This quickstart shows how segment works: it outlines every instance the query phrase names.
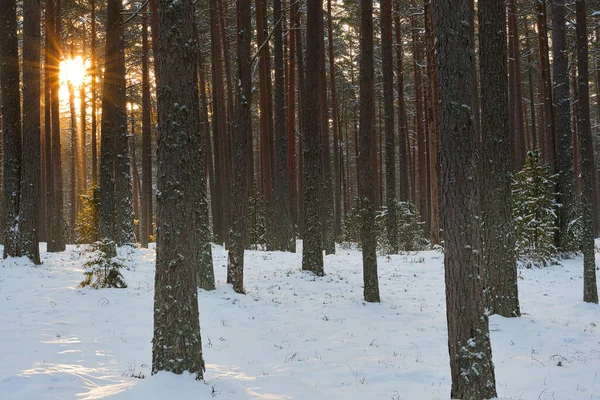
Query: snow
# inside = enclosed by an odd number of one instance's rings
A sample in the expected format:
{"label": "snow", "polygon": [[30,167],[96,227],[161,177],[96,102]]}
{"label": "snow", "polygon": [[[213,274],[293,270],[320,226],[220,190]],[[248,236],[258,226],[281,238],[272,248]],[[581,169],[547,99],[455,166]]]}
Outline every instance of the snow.
{"label": "snow", "polygon": [[[436,251],[378,258],[382,304],[363,303],[361,255],[358,251],[338,248],[338,254],[324,258],[327,276],[320,278],[301,271],[301,242],[297,254],[247,251],[245,279],[246,295],[237,295],[226,284],[226,253],[220,246],[213,247],[218,290],[211,292],[199,291],[200,319],[206,368],[205,383],[195,381],[192,376],[163,373],[150,377],[155,250],[119,249],[119,254],[132,269],[123,271],[128,289],[82,289],[77,286],[83,278],[83,265],[92,255],[71,245],[66,252],[55,254],[42,252],[43,266],[36,267],[23,258],[4,260],[0,266],[0,399],[213,399],[412,399],[449,399],[450,393],[442,256]],[[600,399],[600,306],[582,303],[582,260],[578,258],[543,269],[520,269],[521,318],[511,320],[492,315],[490,322],[498,395],[504,399]]]}

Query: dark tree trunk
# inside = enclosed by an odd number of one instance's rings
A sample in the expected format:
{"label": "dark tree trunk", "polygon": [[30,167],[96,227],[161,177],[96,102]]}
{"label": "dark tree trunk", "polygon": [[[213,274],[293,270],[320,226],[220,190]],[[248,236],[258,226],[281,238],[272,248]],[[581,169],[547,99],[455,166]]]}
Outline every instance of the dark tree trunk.
{"label": "dark tree trunk", "polygon": [[198,177],[203,171],[197,159],[200,140],[194,24],[194,9],[192,0],[183,0],[175,4],[168,0],[159,0],[158,39],[156,45],[156,60],[158,107],[158,146],[157,150],[158,190],[160,194],[157,198],[157,249],[154,310],[154,329],[152,363],[152,372],[169,371],[179,374],[187,371],[196,375],[197,379],[202,379],[205,367],[202,351],[196,283],[196,270],[200,248],[198,224],[202,223],[196,197]]}
{"label": "dark tree trunk", "polygon": [[543,145],[545,160],[549,165],[551,174],[556,173],[557,169],[556,158],[555,121],[552,90],[552,83],[550,73],[548,37],[546,15],[546,0],[538,0],[536,9],[537,15],[538,38],[540,69],[541,90],[543,105],[543,114],[545,123],[542,130],[544,141]]}
{"label": "dark tree trunk", "polygon": [[430,213],[430,241],[433,246],[439,245],[440,241],[439,214],[439,195],[438,191],[439,185],[439,112],[438,108],[439,100],[439,95],[437,81],[437,68],[434,45],[435,26],[433,23],[431,0],[428,0],[425,5],[427,50],[426,55],[427,57],[428,93],[429,91],[427,107],[429,111],[429,118],[427,122],[428,134],[428,156],[430,205],[429,209]]}
{"label": "dark tree trunk", "polygon": [[55,231],[54,226],[56,218],[54,210],[54,178],[52,160],[52,134],[51,111],[52,72],[54,68],[53,62],[54,58],[54,7],[53,0],[48,0],[45,4],[45,39],[44,62],[44,146],[45,210],[46,239],[48,247],[52,246],[51,244],[54,240]]}
{"label": "dark tree trunk", "polygon": [[400,1],[398,0],[396,4],[396,9],[394,14],[396,57],[396,63],[398,87],[398,122],[399,162],[399,200],[407,202],[410,198],[410,189],[409,174],[407,144],[408,136],[406,109],[404,95],[404,83],[403,60],[404,55],[402,45],[402,41],[400,19],[399,15],[400,11]]}
{"label": "dark tree trunk", "polygon": [[[86,93],[85,89],[86,85],[83,81],[80,86],[79,94],[80,100],[79,106],[80,112],[80,128],[78,138],[78,146],[77,174],[78,190],[81,195],[87,192],[87,163],[86,140],[87,118],[87,114]],[[81,209],[82,204],[82,200],[81,196],[78,196],[78,209]],[[85,41],[83,38],[82,43],[82,53],[85,54]]]}
{"label": "dark tree trunk", "polygon": [[557,165],[559,176],[557,192],[559,193],[558,200],[560,204],[558,219],[558,238],[557,245],[560,252],[567,253],[575,251],[575,244],[573,235],[570,231],[571,224],[576,218],[576,208],[574,188],[574,176],[571,119],[571,112],[567,39],[566,34],[566,11],[565,0],[552,0],[552,29],[554,86],[556,114],[556,126],[558,142],[557,155]]}
{"label": "dark tree trunk", "polygon": [[298,231],[302,238],[304,234],[304,181],[304,163],[303,138],[305,123],[305,119],[304,115],[305,111],[305,69],[303,43],[302,30],[300,29],[301,23],[301,14],[298,2],[293,2],[294,18],[294,25],[299,29],[296,32],[296,56],[298,79],[298,129],[300,133],[298,141],[297,190],[297,197],[298,213],[297,217]]}
{"label": "dark tree trunk", "polygon": [[482,206],[483,223],[482,228],[482,238],[484,281],[487,304],[490,313],[510,317],[520,316],[517,281],[517,265],[516,261],[514,225],[512,211],[511,173],[512,169],[510,145],[510,134],[508,96],[507,54],[505,28],[506,12],[504,0],[484,0],[479,3],[479,44],[481,84],[482,145],[483,175],[482,184],[485,191]]}
{"label": "dark tree trunk", "polygon": [[[116,112],[114,137],[115,141],[115,195],[117,242],[119,246],[130,245],[135,246],[132,195],[132,184],[127,123],[126,94],[126,76],[124,31],[120,15],[114,26],[118,31],[118,47],[115,56],[115,68],[114,75],[108,75],[116,82],[118,94],[115,100]],[[122,0],[119,0],[119,14],[122,7]]]}
{"label": "dark tree trunk", "polygon": [[[340,238],[342,231],[342,196],[340,163],[341,159],[340,150],[340,132],[339,115],[336,82],[333,29],[333,20],[331,8],[331,0],[328,0],[328,45],[330,80],[331,112],[333,137],[334,161],[333,192],[334,228],[334,239]],[[393,111],[393,97],[392,99],[392,113]],[[390,53],[391,51],[391,43],[390,45]],[[393,87],[392,90],[392,97],[393,95]]]}
{"label": "dark tree trunk", "polygon": [[285,99],[285,87],[283,41],[283,17],[281,0],[273,0],[274,36],[275,96],[275,123],[274,127],[275,157],[273,213],[273,249],[281,251],[295,251],[295,244],[289,199],[289,182],[287,152],[288,143],[287,138]]}
{"label": "dark tree trunk", "polygon": [[[78,153],[78,149],[77,114],[76,115],[74,85],[70,82],[67,83],[69,96],[70,124],[70,164],[71,169],[70,184],[70,200],[71,206],[69,210],[69,225],[70,229],[69,236],[72,244],[75,234],[75,226],[78,208],[77,206],[78,192],[77,167]],[[71,57],[73,57],[73,53],[71,50]]]}
{"label": "dark tree trunk", "polygon": [[358,174],[358,183],[361,212],[361,236],[363,269],[364,299],[368,302],[380,302],[377,266],[375,219],[375,198],[376,194],[374,184],[373,158],[376,150],[372,145],[374,115],[374,101],[373,32],[373,0],[361,0],[360,79],[360,123],[359,132],[360,140]]}
{"label": "dark tree trunk", "polygon": [[0,38],[0,73],[2,117],[3,154],[4,234],[4,258],[20,256],[19,219],[19,205],[21,190],[21,159],[22,155],[21,140],[21,114],[19,62],[17,27],[16,0],[0,0],[0,24],[3,28]]}
{"label": "dark tree trunk", "polygon": [[585,0],[576,0],[576,41],[578,81],[577,111],[579,144],[581,157],[581,180],[582,184],[581,199],[582,225],[581,243],[584,259],[584,288],[583,301],[598,304],[598,293],[596,279],[596,268],[595,259],[592,208],[593,175],[595,166],[593,162],[594,157],[590,118],[589,91],[588,52],[587,19]]}
{"label": "dark tree trunk", "polygon": [[40,0],[24,0],[23,14],[23,146],[25,150],[22,155],[21,196],[19,205],[20,254],[28,257],[34,264],[40,264],[39,243],[38,231],[40,216],[39,210],[40,202],[41,153],[40,120],[41,81],[40,66],[40,48],[41,44],[40,25]]}
{"label": "dark tree trunk", "polygon": [[53,230],[52,240],[48,242],[47,249],[48,252],[59,252],[65,250],[65,245],[63,227],[64,222],[63,179],[61,148],[60,113],[59,108],[60,103],[59,94],[59,62],[61,55],[62,38],[61,27],[61,13],[60,0],[56,0],[53,41],[52,50],[52,69],[50,77],[51,93],[51,113],[52,135],[52,168],[54,184],[53,189],[53,217],[51,229]]}
{"label": "dark tree trunk", "polygon": [[100,208],[99,231],[100,239],[106,242],[105,249],[109,255],[116,255],[115,243],[117,227],[116,210],[118,206],[115,189],[115,169],[117,149],[117,142],[124,128],[126,135],[126,106],[124,72],[124,55],[121,51],[121,33],[120,20],[121,0],[109,0],[107,8],[107,30],[105,52],[105,67],[103,83],[102,106],[100,165]]}
{"label": "dark tree trunk", "polygon": [[398,247],[396,205],[395,142],[394,119],[393,56],[392,21],[392,0],[382,0],[381,5],[381,40],[383,64],[383,85],[384,109],[385,131],[385,151],[386,157],[385,170],[386,208],[387,206],[386,223],[386,230],[392,253],[398,253]]}
{"label": "dark tree trunk", "polygon": [[321,66],[319,54],[319,41],[323,33],[322,0],[307,0],[306,72],[303,99],[304,115],[308,117],[303,119],[303,155],[304,160],[303,201],[304,219],[302,269],[312,272],[317,275],[324,276],[323,259],[323,247],[321,221],[321,210],[322,170],[321,139],[321,121],[319,117],[321,110],[320,86],[321,82]]}
{"label": "dark tree trunk", "polygon": [[521,64],[520,43],[517,16],[518,12],[516,5],[516,0],[510,0],[508,7],[509,45],[509,67],[510,83],[511,87],[509,100],[510,110],[512,137],[514,140],[514,169],[519,170],[523,167],[526,153],[526,145],[524,125],[524,113],[523,94],[521,72]]}
{"label": "dark tree trunk", "polygon": [[300,110],[296,106],[296,43],[299,26],[296,23],[298,8],[298,4],[293,0],[290,5],[290,16],[288,41],[289,51],[287,85],[287,133],[288,155],[287,159],[288,165],[289,197],[289,202],[291,210],[292,227],[295,231],[298,221],[298,197],[296,173],[297,164],[295,159],[296,155],[295,136],[296,138],[296,109]]}
{"label": "dark tree trunk", "polygon": [[468,0],[433,0],[434,14],[440,105],[442,193],[443,223],[445,246],[444,254],[449,348],[452,383],[451,398],[456,399],[486,399],[496,397],[495,380],[488,325],[483,292],[481,263],[480,210],[479,200],[477,146],[475,100],[473,24]]}
{"label": "dark tree trunk", "polygon": [[225,121],[226,117],[223,81],[223,72],[221,60],[221,50],[219,34],[218,11],[218,5],[216,1],[212,1],[210,11],[211,36],[212,80],[212,112],[215,167],[215,193],[211,195],[211,200],[215,203],[216,207],[213,211],[213,230],[215,237],[215,241],[221,244],[226,240],[227,209],[227,188],[224,164],[225,162],[224,158],[225,150],[223,144],[223,136],[226,135],[226,126]]}
{"label": "dark tree trunk", "polygon": [[249,132],[252,128],[251,119],[252,82],[251,77],[251,40],[252,36],[251,21],[251,0],[238,0],[237,7],[238,34],[237,39],[237,62],[238,74],[237,81],[241,83],[237,86],[237,103],[232,128],[233,138],[233,170],[232,201],[236,206],[231,208],[230,245],[228,257],[227,282],[231,284],[237,293],[243,293],[244,253],[244,242],[246,223],[246,215],[249,191],[246,169],[248,156],[252,148],[251,143],[248,142]]}
{"label": "dark tree trunk", "polygon": [[144,13],[142,21],[142,150],[142,171],[141,194],[141,220],[140,218],[141,230],[140,240],[142,248],[148,248],[149,238],[152,229],[152,165],[151,110],[150,83],[149,75],[148,54],[149,49],[148,42],[148,33],[147,14]]}
{"label": "dark tree trunk", "polygon": [[97,133],[97,90],[96,85],[97,81],[96,58],[96,25],[95,0],[90,0],[91,14],[91,59],[90,63],[91,81],[91,152],[92,180],[93,184],[98,184]]}

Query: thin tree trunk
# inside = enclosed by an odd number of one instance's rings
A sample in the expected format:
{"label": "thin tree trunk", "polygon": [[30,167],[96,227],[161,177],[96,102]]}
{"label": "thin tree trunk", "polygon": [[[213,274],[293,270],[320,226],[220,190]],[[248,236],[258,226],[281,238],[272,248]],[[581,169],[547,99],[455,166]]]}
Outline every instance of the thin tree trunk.
{"label": "thin tree trunk", "polygon": [[596,270],[593,227],[593,177],[595,165],[594,166],[593,144],[590,119],[589,92],[588,49],[587,18],[585,0],[576,0],[576,41],[578,84],[578,95],[577,99],[578,109],[578,132],[582,167],[581,174],[582,187],[581,198],[582,226],[581,245],[584,258],[584,280],[583,301],[590,303],[598,303],[598,292],[596,278]]}
{"label": "thin tree trunk", "polygon": [[574,188],[574,179],[573,156],[571,122],[571,106],[570,99],[566,26],[566,9],[565,0],[552,0],[552,28],[554,87],[556,114],[556,125],[558,142],[557,155],[557,164],[559,176],[557,189],[558,197],[558,203],[562,205],[558,210],[558,232],[557,243],[559,251],[566,253],[575,251],[575,243],[571,227],[572,222],[576,219],[576,208]]}
{"label": "thin tree trunk", "polygon": [[98,184],[97,133],[97,90],[96,85],[97,81],[96,58],[96,25],[95,4],[95,0],[90,0],[91,12],[91,59],[90,63],[91,79],[91,132],[92,180],[93,184]]}
{"label": "thin tree trunk", "polygon": [[[76,112],[74,87],[72,83],[68,82],[69,103],[70,117],[70,164],[71,169],[70,184],[71,188],[70,197],[70,202],[71,204],[69,218],[69,224],[70,230],[69,235],[72,244],[74,242],[75,230],[78,208],[78,194],[77,166],[79,145],[78,141],[77,122],[77,116]],[[73,57],[73,53],[71,51],[71,57]]]}
{"label": "thin tree trunk", "polygon": [[361,0],[360,81],[360,146],[358,174],[359,193],[361,212],[361,232],[364,296],[366,302],[380,302],[377,264],[375,224],[375,199],[376,195],[373,176],[374,174],[372,161],[376,150],[372,145],[374,113],[374,105],[373,28],[373,0]]}
{"label": "thin tree trunk", "polygon": [[51,248],[56,233],[54,227],[56,216],[54,210],[54,177],[52,161],[52,135],[51,104],[52,98],[51,94],[53,82],[51,76],[54,68],[53,64],[54,54],[54,0],[47,0],[45,4],[45,39],[44,62],[44,148],[45,157],[44,159],[45,181],[45,214],[46,236],[47,246]]}
{"label": "thin tree trunk", "polygon": [[[336,83],[333,28],[333,21],[331,9],[331,0],[328,0],[328,45],[330,82],[331,110],[333,141],[334,172],[333,181],[334,237],[337,238],[341,236],[342,230],[342,215],[341,211],[342,207],[341,175],[340,164],[341,157],[340,154],[340,137],[339,114]],[[393,111],[393,97],[392,99],[392,113]],[[392,97],[393,95],[393,87],[392,89]]]}
{"label": "thin tree trunk", "polygon": [[407,145],[408,135],[406,109],[404,95],[404,82],[403,59],[404,56],[402,44],[401,27],[399,14],[400,12],[400,0],[396,1],[396,9],[394,13],[396,60],[396,66],[398,86],[398,118],[399,166],[399,200],[404,202],[409,201],[410,197],[409,169],[408,162],[409,156],[407,150]]}
{"label": "thin tree trunk", "polygon": [[321,81],[321,65],[319,55],[319,41],[323,33],[322,0],[307,0],[306,72],[303,99],[304,115],[308,117],[303,119],[303,125],[304,129],[302,138],[304,161],[303,201],[304,217],[303,242],[302,269],[320,276],[324,275],[323,260],[323,246],[321,222],[321,210],[320,193],[322,189],[322,158],[321,151],[322,143],[321,118],[317,117],[321,111],[320,85]]}
{"label": "thin tree trunk", "polygon": [[21,181],[21,198],[19,204],[20,255],[28,257],[35,264],[40,264],[39,242],[40,198],[41,164],[41,139],[40,118],[41,110],[40,105],[41,93],[40,52],[41,41],[40,24],[40,0],[25,0],[23,4],[23,142]]}
{"label": "thin tree trunk", "polygon": [[142,150],[142,168],[141,199],[140,240],[142,248],[148,248],[149,238],[152,229],[152,165],[151,110],[150,84],[149,73],[148,53],[149,49],[148,42],[148,32],[147,13],[144,13],[142,19]]}
{"label": "thin tree trunk", "polygon": [[549,164],[551,174],[556,173],[557,169],[556,158],[555,121],[552,90],[552,83],[550,73],[549,55],[548,38],[546,16],[546,0],[537,0],[537,20],[540,69],[541,90],[543,104],[545,125],[543,126],[544,148],[545,161]]}
{"label": "thin tree trunk", "polygon": [[392,9],[392,0],[382,0],[381,7],[381,40],[383,64],[383,86],[385,130],[385,151],[386,155],[385,172],[386,206],[387,210],[386,219],[386,231],[391,248],[391,252],[395,255],[398,251],[397,218],[396,203],[396,173],[395,160],[394,95],[393,62]]}
{"label": "thin tree trunk", "polygon": [[244,241],[249,190],[246,170],[247,166],[247,157],[252,147],[248,140],[249,136],[248,131],[252,129],[251,122],[251,102],[252,98],[251,83],[251,40],[252,36],[251,21],[251,0],[239,0],[237,4],[238,37],[237,42],[237,58],[238,78],[236,110],[232,127],[234,175],[233,180],[232,201],[236,206],[232,208],[230,236],[230,246],[228,255],[227,282],[232,284],[234,291],[238,293],[244,293],[243,279],[244,275]]}

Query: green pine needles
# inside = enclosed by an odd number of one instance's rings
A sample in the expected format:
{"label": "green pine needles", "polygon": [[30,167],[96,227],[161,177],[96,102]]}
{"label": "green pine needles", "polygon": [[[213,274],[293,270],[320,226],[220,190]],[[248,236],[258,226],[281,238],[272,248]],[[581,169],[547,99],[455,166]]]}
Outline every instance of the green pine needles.
{"label": "green pine needles", "polygon": [[90,286],[96,289],[103,288],[126,288],[127,285],[121,272],[122,269],[130,269],[116,257],[110,257],[106,251],[110,244],[105,242],[99,242],[94,245],[96,247],[95,254],[95,258],[84,264],[84,279],[80,284],[81,287],[85,287]]}
{"label": "green pine needles", "polygon": [[514,176],[512,188],[513,212],[515,222],[516,250],[518,258],[529,268],[533,266],[546,266],[554,262],[554,257],[557,252],[555,241],[557,213],[557,204],[555,200],[557,196],[555,191],[558,175],[551,175],[549,166],[544,164],[539,150],[528,152],[524,168]]}

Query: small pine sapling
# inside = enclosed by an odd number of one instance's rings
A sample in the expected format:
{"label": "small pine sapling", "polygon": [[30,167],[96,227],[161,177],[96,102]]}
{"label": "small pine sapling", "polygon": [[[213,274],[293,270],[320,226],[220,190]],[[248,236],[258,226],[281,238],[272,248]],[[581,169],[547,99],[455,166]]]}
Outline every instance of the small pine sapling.
{"label": "small pine sapling", "polygon": [[127,285],[121,272],[122,269],[130,270],[126,265],[115,257],[110,257],[106,250],[109,245],[103,242],[96,243],[95,258],[84,264],[84,279],[80,284],[81,287],[85,287],[90,286],[96,289],[103,288],[126,288]]}
{"label": "small pine sapling", "polygon": [[75,240],[77,244],[88,244],[98,242],[99,222],[100,190],[98,184],[91,186],[86,193],[82,195],[82,207],[78,214],[75,226]]}

